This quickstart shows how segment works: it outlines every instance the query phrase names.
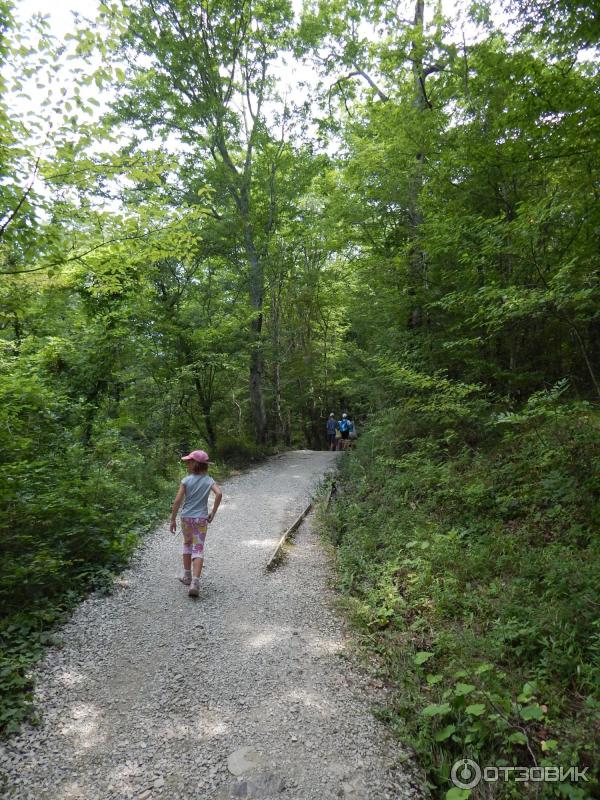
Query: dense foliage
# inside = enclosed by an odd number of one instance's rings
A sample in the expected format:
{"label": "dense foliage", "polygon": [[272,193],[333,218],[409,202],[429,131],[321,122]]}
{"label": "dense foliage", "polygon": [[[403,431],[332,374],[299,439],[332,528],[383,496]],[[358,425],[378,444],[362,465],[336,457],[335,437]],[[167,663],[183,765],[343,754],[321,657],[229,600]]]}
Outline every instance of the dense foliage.
{"label": "dense foliage", "polygon": [[[221,465],[241,465],[277,447],[322,446],[328,411],[350,411],[365,434],[345,467],[344,490],[328,523],[338,548],[341,582],[389,680],[406,690],[385,713],[409,735],[436,791],[467,798],[447,782],[451,760],[469,754],[530,764],[545,758],[592,767],[598,720],[598,549],[598,402],[600,398],[600,96],[598,92],[598,15],[591,5],[570,2],[472,3],[467,19],[444,19],[439,3],[330,0],[308,3],[296,17],[289,2],[134,1],[99,5],[98,20],[75,27],[64,44],[54,41],[43,18],[18,26],[9,3],[0,5],[0,197],[0,452],[2,517],[0,727],[12,730],[26,712],[29,668],[53,623],[90,587],[106,586],[165,503],[182,449],[205,446]],[[565,796],[585,797],[586,786],[562,786]]]}
{"label": "dense foliage", "polygon": [[[587,768],[588,783],[546,783],[543,796],[589,797],[597,790],[600,663],[597,592],[600,579],[600,549],[597,536],[600,508],[600,417],[588,403],[562,403],[559,392],[534,394],[518,413],[497,413],[474,387],[452,385],[406,373],[404,397],[398,406],[376,416],[352,457],[345,461],[338,486],[338,499],[325,520],[337,550],[339,583],[368,652],[374,653],[380,678],[391,690],[389,703],[378,711],[415,750],[433,788],[447,790],[452,763],[467,756],[481,765],[555,766]],[[529,796],[528,789],[513,782],[489,786],[495,796]],[[449,798],[468,797],[468,793],[455,787]]]}

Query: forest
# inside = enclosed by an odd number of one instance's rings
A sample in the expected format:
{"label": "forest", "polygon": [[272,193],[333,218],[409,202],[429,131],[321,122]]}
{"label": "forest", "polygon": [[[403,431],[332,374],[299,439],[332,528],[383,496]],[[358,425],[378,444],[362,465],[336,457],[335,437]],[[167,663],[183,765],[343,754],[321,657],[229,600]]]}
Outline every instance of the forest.
{"label": "forest", "polygon": [[[596,797],[600,778],[600,502],[600,15],[597,5],[573,0],[481,0],[448,9],[438,0],[307,0],[301,8],[287,0],[106,0],[92,20],[79,15],[62,41],[42,16],[21,22],[10,0],[0,0],[0,499],[2,526],[0,573],[0,728],[9,734],[31,715],[31,669],[74,604],[90,590],[107,591],[144,533],[167,515],[181,453],[202,446],[216,459],[218,476],[287,448],[324,449],[328,413],[351,413],[358,430],[357,448],[342,457],[336,499],[320,520],[334,548],[338,587],[361,644],[392,693],[378,712],[412,749],[434,797],[460,800],[471,797]],[[579,766],[588,780],[523,786],[510,781],[472,790],[450,784],[450,766],[462,756],[500,764]]]}

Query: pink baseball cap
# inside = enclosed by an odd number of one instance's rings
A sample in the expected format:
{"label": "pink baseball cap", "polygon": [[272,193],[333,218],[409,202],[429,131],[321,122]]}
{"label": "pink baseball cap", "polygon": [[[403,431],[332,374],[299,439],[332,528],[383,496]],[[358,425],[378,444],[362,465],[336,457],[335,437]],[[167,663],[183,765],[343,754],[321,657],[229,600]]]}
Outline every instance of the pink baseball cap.
{"label": "pink baseball cap", "polygon": [[202,450],[194,450],[187,455],[183,456],[181,460],[187,461],[192,460],[202,463],[206,464],[210,463],[208,454]]}

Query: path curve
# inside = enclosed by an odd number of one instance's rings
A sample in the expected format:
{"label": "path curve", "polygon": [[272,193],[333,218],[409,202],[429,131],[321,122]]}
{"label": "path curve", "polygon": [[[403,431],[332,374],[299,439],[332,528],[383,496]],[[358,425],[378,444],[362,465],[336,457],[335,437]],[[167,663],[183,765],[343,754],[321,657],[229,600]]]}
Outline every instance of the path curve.
{"label": "path curve", "polygon": [[336,453],[297,451],[280,455],[224,484],[224,500],[207,538],[206,566],[199,600],[193,601],[175,578],[179,570],[179,544],[164,525],[148,538],[111,597],[89,597],[63,629],[64,647],[51,650],[37,672],[36,700],[43,720],[38,728],[28,726],[0,748],[0,787],[14,800],[228,800],[235,797],[305,800],[416,798],[417,792],[400,766],[405,757],[370,713],[364,677],[353,669],[340,617],[333,611],[327,559],[309,520],[302,527],[285,563],[271,575],[263,567],[282,531],[306,505],[324,473],[335,466]]}

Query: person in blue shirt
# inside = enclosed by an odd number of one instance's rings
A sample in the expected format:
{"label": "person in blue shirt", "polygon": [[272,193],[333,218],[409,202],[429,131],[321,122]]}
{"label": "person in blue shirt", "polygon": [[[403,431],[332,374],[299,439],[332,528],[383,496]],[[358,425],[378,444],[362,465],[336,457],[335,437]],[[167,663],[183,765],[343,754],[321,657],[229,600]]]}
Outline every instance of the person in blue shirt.
{"label": "person in blue shirt", "polygon": [[348,446],[348,443],[350,432],[353,426],[346,413],[343,413],[341,418],[338,423],[338,428],[341,434],[341,449],[346,450]]}

